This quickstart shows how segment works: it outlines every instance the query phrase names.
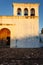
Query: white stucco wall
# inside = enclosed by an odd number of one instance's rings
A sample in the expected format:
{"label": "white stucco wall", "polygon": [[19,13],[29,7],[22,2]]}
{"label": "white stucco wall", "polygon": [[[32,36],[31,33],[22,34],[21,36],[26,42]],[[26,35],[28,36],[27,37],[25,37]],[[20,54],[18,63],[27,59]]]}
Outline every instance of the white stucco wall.
{"label": "white stucco wall", "polygon": [[[39,21],[38,17],[31,18],[31,17],[26,18],[25,16],[4,16],[0,17],[0,23],[3,25],[0,25],[0,30],[3,28],[8,28],[10,30],[11,34],[11,40],[14,40],[12,41],[11,42],[11,47],[15,45],[14,42],[15,44],[15,39],[20,39],[28,37],[37,36],[38,36],[39,32]],[[8,24],[9,24],[9,25],[8,26]]]}
{"label": "white stucco wall", "polygon": [[[16,37],[16,38],[25,37],[27,36],[28,37],[28,36],[35,36],[39,34],[39,20],[38,20],[38,17],[30,18],[30,17],[26,18],[25,16],[22,17],[22,16],[20,17],[19,16],[15,17],[15,16],[11,16],[9,17],[9,16],[3,16],[1,21],[0,21],[0,23],[2,23],[2,24],[10,24],[10,25],[2,25],[2,26],[0,26],[0,30],[1,28],[5,28],[5,27],[11,30],[11,33],[12,35],[11,34],[12,38]],[[12,24],[12,25],[11,25]]]}

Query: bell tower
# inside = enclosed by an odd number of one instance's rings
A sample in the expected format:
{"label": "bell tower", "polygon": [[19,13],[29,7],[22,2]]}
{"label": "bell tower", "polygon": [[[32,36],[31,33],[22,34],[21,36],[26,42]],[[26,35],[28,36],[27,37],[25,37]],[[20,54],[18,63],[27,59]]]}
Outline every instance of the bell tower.
{"label": "bell tower", "polygon": [[[13,3],[13,15],[17,16],[19,12],[19,15],[24,16],[25,11],[27,13],[28,11],[28,16],[31,16],[31,13],[35,14],[35,16],[39,16],[39,4],[37,3]],[[34,10],[34,11],[33,12],[33,10]]]}
{"label": "bell tower", "polygon": [[[33,36],[35,36],[39,35],[39,4],[37,3],[13,3],[13,15],[17,17],[20,16],[18,17],[22,17],[22,18],[21,22],[22,20],[22,24],[24,20],[26,23],[27,24],[23,23],[26,25],[24,26],[28,28],[26,29],[25,27],[25,31],[24,34],[26,32],[27,34],[25,35],[29,35],[29,34]],[[27,16],[27,17],[26,18],[26,16]],[[25,18],[24,19],[24,17],[25,17]],[[24,28],[24,27],[23,26],[23,28]],[[26,30],[27,30],[28,31],[26,31]]]}

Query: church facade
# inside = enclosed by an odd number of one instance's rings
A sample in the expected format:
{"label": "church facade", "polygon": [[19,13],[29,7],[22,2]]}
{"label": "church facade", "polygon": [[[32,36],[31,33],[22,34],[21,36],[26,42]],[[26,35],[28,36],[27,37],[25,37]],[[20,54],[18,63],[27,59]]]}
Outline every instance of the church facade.
{"label": "church facade", "polygon": [[[8,45],[10,48],[13,48],[14,47],[15,48],[15,47],[20,47],[21,48],[21,47],[29,47],[29,43],[32,44],[32,45],[30,45],[30,48],[31,46],[33,47],[33,46],[36,46],[37,47],[37,45],[35,45],[35,41],[34,40],[36,39],[37,36],[39,36],[39,4],[38,3],[35,3],[35,4],[34,3],[13,3],[13,16],[0,16],[0,42],[1,44],[0,45],[3,44],[3,45]],[[4,42],[5,44],[3,44]],[[34,45],[32,46],[32,45]],[[24,40],[25,39],[25,40]],[[3,41],[3,42],[2,41]],[[28,42],[28,43],[27,43]],[[33,44],[34,43],[34,44]]]}

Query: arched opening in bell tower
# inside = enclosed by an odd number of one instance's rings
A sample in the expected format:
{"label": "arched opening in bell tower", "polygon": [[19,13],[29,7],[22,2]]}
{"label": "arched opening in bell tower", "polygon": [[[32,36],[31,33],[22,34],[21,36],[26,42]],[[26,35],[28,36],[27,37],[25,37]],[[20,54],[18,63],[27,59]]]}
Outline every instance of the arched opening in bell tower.
{"label": "arched opening in bell tower", "polygon": [[21,8],[18,8],[17,11],[17,15],[21,15]]}
{"label": "arched opening in bell tower", "polygon": [[28,9],[26,7],[24,10],[24,15],[27,16],[28,16]]}
{"label": "arched opening in bell tower", "polygon": [[35,16],[35,9],[33,8],[31,8],[31,16]]}

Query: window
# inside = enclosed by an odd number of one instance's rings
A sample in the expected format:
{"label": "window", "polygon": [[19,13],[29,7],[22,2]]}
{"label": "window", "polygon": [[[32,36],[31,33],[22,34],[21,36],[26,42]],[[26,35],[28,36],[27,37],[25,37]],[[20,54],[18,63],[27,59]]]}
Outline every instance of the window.
{"label": "window", "polygon": [[28,16],[28,9],[26,7],[24,10],[24,15],[27,16]]}
{"label": "window", "polygon": [[17,11],[17,15],[21,15],[21,8],[18,8]]}
{"label": "window", "polygon": [[31,16],[35,16],[35,9],[33,7],[31,10]]}

